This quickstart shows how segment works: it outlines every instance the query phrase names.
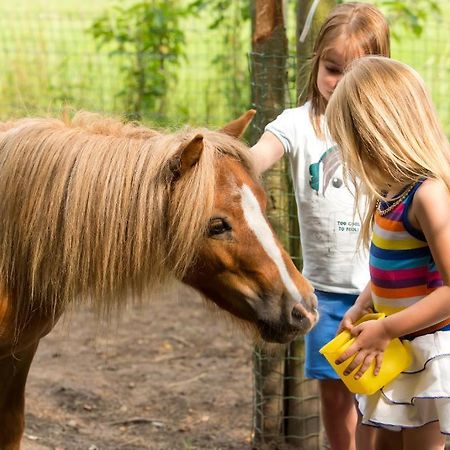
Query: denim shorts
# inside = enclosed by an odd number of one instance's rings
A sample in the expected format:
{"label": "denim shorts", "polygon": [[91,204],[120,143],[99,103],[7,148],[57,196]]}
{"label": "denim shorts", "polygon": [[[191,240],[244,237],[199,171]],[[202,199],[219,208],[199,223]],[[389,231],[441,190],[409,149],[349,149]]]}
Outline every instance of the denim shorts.
{"label": "denim shorts", "polygon": [[327,361],[323,355],[319,353],[319,349],[333,338],[334,338],[339,325],[345,313],[355,302],[357,295],[347,294],[333,293],[315,290],[318,300],[318,307],[320,316],[319,321],[316,325],[305,337],[305,366],[304,364],[305,377],[316,379],[339,379],[339,377]]}

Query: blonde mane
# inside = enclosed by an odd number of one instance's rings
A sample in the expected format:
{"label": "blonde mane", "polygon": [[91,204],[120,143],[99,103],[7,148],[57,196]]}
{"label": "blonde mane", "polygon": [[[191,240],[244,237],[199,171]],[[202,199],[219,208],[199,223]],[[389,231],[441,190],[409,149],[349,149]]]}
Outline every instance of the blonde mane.
{"label": "blonde mane", "polygon": [[[22,318],[39,307],[48,314],[58,312],[74,299],[91,299],[100,311],[108,312],[124,303],[124,299],[147,295],[173,277],[181,278],[194,259],[199,242],[205,231],[213,206],[215,190],[215,174],[218,158],[227,155],[242,161],[250,169],[247,147],[225,134],[205,129],[184,129],[175,133],[166,133],[81,111],[71,120],[48,118],[28,118],[0,124],[0,235],[1,243],[0,272],[3,294],[15,299],[16,317]],[[197,134],[204,135],[204,150],[198,164],[186,175],[175,181],[180,148]]]}

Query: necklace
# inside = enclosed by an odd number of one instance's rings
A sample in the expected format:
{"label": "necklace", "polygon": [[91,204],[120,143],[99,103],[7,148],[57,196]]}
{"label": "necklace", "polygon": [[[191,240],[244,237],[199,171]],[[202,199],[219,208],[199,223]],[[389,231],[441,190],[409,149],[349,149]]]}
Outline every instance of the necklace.
{"label": "necklace", "polygon": [[390,205],[383,209],[381,209],[382,202],[379,198],[376,203],[376,209],[378,213],[382,216],[384,216],[390,212],[404,200],[405,200],[408,195],[411,191],[415,185],[415,183],[413,183],[404,190],[398,197],[393,200],[385,202],[385,204],[389,204]]}

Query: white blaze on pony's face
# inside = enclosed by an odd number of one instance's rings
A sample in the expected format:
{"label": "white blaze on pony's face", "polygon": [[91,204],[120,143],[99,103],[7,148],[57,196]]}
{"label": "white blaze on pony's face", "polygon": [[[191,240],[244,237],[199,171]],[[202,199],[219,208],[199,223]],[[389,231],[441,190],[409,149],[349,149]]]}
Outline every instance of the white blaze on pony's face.
{"label": "white blaze on pony's face", "polygon": [[[257,199],[249,187],[244,184],[240,190],[241,204],[244,216],[248,226],[253,232],[262,247],[271,259],[277,268],[284,285],[291,298],[298,301],[300,306],[302,301],[302,296],[298,288],[291,277],[289,273],[282,255],[279,245],[275,239],[273,231],[269,225],[266,218],[263,213]],[[313,325],[316,319],[315,314],[311,313],[305,308],[301,309],[296,305],[300,314],[304,314],[305,318]]]}

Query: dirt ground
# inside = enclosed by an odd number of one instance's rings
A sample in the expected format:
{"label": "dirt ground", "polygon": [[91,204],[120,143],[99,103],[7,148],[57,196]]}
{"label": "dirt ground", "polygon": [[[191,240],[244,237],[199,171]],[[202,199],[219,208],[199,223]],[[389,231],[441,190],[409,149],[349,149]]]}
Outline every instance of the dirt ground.
{"label": "dirt ground", "polygon": [[26,430],[23,442],[23,450],[141,450],[251,449],[252,390],[251,343],[229,323],[225,323],[205,308],[201,299],[190,290],[183,289],[164,295],[143,308],[130,308],[115,325],[99,324],[93,312],[85,309],[64,318],[47,337],[42,340],[29,375],[26,402]]}

